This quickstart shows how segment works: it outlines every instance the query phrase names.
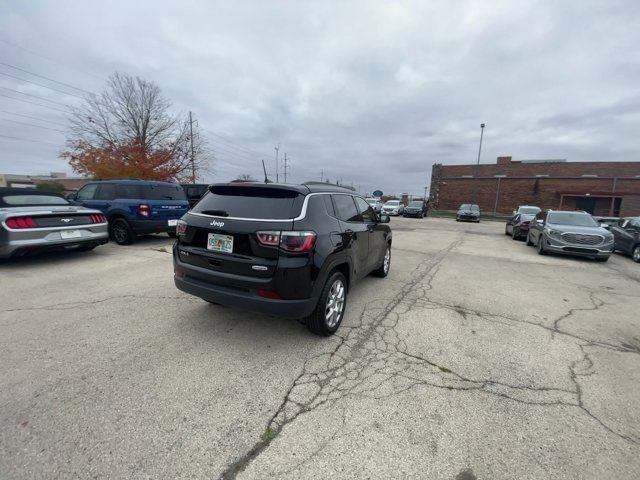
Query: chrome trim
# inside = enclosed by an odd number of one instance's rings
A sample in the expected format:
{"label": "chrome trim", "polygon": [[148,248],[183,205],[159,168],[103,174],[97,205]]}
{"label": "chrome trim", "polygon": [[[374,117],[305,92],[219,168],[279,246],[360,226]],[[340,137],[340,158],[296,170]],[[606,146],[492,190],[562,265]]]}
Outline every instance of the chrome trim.
{"label": "chrome trim", "polygon": [[314,192],[306,195],[303,203],[300,215],[298,217],[285,219],[262,219],[238,217],[227,217],[210,215],[189,211],[188,210],[187,215],[193,215],[208,218],[213,218],[245,221],[262,222],[283,222],[298,221],[302,220],[306,217],[309,198],[321,195],[346,195],[365,199],[359,195],[344,192]]}

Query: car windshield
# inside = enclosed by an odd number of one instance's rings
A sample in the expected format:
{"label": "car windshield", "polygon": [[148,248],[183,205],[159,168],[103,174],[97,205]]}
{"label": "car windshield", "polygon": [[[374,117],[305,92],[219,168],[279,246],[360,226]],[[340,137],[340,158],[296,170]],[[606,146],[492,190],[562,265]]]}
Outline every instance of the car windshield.
{"label": "car windshield", "polygon": [[414,201],[410,203],[409,206],[410,207],[420,208],[422,206],[422,202],[418,201]]}
{"label": "car windshield", "polygon": [[557,213],[550,213],[548,217],[548,223],[556,224],[561,225],[582,226],[587,227],[597,227],[598,223],[593,219],[591,215],[586,214],[582,213],[562,212]]}
{"label": "car windshield", "polygon": [[12,194],[3,196],[1,204],[4,204],[8,206],[17,206],[64,205],[69,205],[69,202],[62,197],[51,195],[25,194]]}
{"label": "car windshield", "polygon": [[540,208],[536,207],[520,207],[518,211],[522,214],[532,214],[534,215],[540,212]]}
{"label": "car windshield", "polygon": [[385,203],[385,205],[390,206],[398,206],[399,204],[399,200],[390,200]]}
{"label": "car windshield", "polygon": [[479,209],[478,205],[472,204],[463,204],[462,206],[461,204],[460,210],[469,210],[478,211]]}

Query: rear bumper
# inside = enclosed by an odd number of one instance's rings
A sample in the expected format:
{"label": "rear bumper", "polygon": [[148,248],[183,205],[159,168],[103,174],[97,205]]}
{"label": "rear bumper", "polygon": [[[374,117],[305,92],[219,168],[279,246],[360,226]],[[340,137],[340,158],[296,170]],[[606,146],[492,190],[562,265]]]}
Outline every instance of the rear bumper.
{"label": "rear bumper", "polygon": [[203,268],[181,262],[174,257],[174,270],[179,271],[181,276],[174,275],[175,286],[180,290],[208,301],[232,307],[294,319],[307,317],[311,314],[317,303],[317,299],[313,298],[291,300],[273,299],[264,298],[258,295],[257,289],[269,290],[271,279],[256,279],[254,285],[247,285],[247,282],[235,282],[226,280],[231,275],[225,274],[219,274]]}
{"label": "rear bumper", "polygon": [[[104,244],[108,242],[108,236],[107,223],[97,226],[56,229],[41,231],[28,230],[20,231],[13,231],[7,236],[0,240],[0,258],[6,258],[23,255],[31,253],[58,250],[71,250],[81,246],[96,245]],[[80,236],[76,238],[62,239],[60,231],[68,231],[75,230],[80,231]]]}
{"label": "rear bumper", "polygon": [[[177,226],[168,226],[168,219],[164,220],[132,220],[130,224],[135,234],[140,235],[157,233],[175,232]],[[177,220],[178,218],[174,219]]]}

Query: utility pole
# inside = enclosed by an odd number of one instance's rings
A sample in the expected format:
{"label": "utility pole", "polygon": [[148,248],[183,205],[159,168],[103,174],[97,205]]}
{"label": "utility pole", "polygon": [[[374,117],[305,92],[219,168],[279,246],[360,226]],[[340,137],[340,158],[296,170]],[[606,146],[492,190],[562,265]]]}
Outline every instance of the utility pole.
{"label": "utility pole", "polygon": [[274,149],[276,153],[276,183],[279,183],[279,176],[278,172],[279,156],[278,158],[279,150],[279,143],[278,146],[274,147]]}
{"label": "utility pole", "polygon": [[322,168],[321,171],[321,177],[320,181],[322,182],[324,181],[323,170]]}
{"label": "utility pole", "polygon": [[195,155],[193,139],[193,124],[194,122],[192,117],[192,113],[190,110],[189,114],[190,134],[191,163],[192,177],[192,183],[195,184],[196,177],[195,170]]}
{"label": "utility pole", "polygon": [[479,164],[480,160],[484,127],[485,129],[485,125],[483,122],[480,126],[481,128],[481,132],[477,162],[475,171],[474,186],[474,203],[479,205],[478,200],[478,182]]}
{"label": "utility pole", "polygon": [[288,169],[289,165],[288,164],[287,154],[285,151],[284,156],[284,182],[286,185],[287,181],[287,177]]}

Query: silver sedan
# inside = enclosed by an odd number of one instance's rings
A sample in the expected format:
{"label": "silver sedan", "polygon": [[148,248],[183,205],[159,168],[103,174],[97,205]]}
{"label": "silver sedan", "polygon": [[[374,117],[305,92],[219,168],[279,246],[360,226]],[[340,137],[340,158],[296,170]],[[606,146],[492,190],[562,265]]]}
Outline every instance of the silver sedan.
{"label": "silver sedan", "polygon": [[108,242],[108,223],[102,212],[71,204],[60,195],[27,189],[0,188],[0,258],[6,258],[20,256],[35,252],[54,250],[89,250]]}

